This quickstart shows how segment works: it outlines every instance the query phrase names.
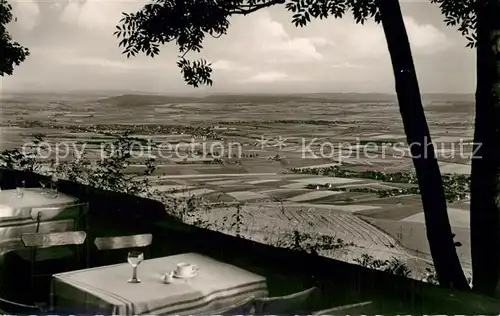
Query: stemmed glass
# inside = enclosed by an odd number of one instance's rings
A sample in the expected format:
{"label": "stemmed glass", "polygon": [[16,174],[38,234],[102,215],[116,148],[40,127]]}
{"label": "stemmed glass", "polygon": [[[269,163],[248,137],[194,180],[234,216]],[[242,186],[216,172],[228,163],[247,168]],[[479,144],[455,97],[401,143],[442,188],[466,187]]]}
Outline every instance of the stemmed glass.
{"label": "stemmed glass", "polygon": [[133,271],[132,278],[127,282],[132,283],[139,283],[142,281],[141,280],[137,278],[137,268],[140,263],[144,260],[144,256],[142,252],[136,251],[132,251],[128,253],[128,260],[129,264],[133,267]]}
{"label": "stemmed glass", "polygon": [[50,197],[55,198],[57,198],[59,194],[57,187],[57,183],[58,179],[56,175],[52,175],[50,183],[50,190],[51,192]]}
{"label": "stemmed glass", "polygon": [[43,195],[47,194],[46,187],[47,183],[44,181],[39,181],[40,184],[42,188],[41,194]]}
{"label": "stemmed glass", "polygon": [[25,182],[26,181],[21,181],[21,185],[16,188],[17,194],[18,197],[21,198],[24,196]]}

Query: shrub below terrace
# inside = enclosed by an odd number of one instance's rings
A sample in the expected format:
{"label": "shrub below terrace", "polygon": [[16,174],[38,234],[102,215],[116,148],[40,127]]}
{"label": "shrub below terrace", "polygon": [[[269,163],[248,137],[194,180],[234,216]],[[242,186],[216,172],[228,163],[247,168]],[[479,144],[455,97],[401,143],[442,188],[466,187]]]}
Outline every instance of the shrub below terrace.
{"label": "shrub below terrace", "polygon": [[[362,266],[373,269],[380,270],[404,277],[409,277],[412,271],[406,266],[404,262],[397,258],[393,257],[389,260],[382,260],[376,259],[372,256],[364,253],[361,257],[354,260],[357,263]],[[431,275],[435,278],[435,274],[430,274],[434,271],[428,269],[429,275]]]}
{"label": "shrub below terrace", "polygon": [[318,234],[314,235],[308,233],[304,233],[294,229],[291,233],[287,233],[282,236],[273,244],[278,247],[289,248],[297,251],[301,251],[315,255],[321,255],[322,252],[327,251],[345,251],[349,247],[354,246],[354,243],[347,243],[342,239],[334,236]]}
{"label": "shrub below terrace", "polygon": [[[209,212],[212,208],[224,206],[223,202],[209,203],[201,197],[191,196],[183,198],[176,198],[168,195],[176,190],[162,191],[154,189],[148,178],[156,169],[154,160],[150,159],[145,162],[146,170],[139,174],[133,175],[127,175],[126,171],[132,163],[132,156],[131,152],[133,140],[128,133],[115,135],[116,138],[112,145],[107,147],[107,159],[97,160],[89,159],[84,155],[78,159],[57,164],[52,161],[50,170],[45,172],[50,175],[91,186],[100,189],[141,196],[157,200],[164,204],[166,212],[181,221],[204,228],[223,231],[226,227],[219,227],[210,222],[199,217],[200,212]],[[275,246],[293,249],[315,255],[320,255],[324,252],[345,251],[354,244],[332,236],[318,234],[314,235],[296,230],[283,234],[274,240],[267,240],[266,242]],[[0,152],[0,166],[28,172],[40,172],[43,162],[38,159],[35,147],[27,148],[22,152],[17,149]],[[409,276],[409,268],[400,260],[396,258],[384,261],[378,260],[368,255],[364,255],[355,261],[359,264],[369,268],[381,270],[398,275]],[[223,225],[235,231],[237,236],[242,237],[242,231],[245,225],[241,205],[237,204],[235,213],[225,217]],[[426,278],[429,282],[435,281],[434,271],[429,269]],[[398,179],[407,178],[412,180],[411,175],[400,174]],[[346,176],[345,171],[335,171],[336,176]],[[40,136],[34,140],[35,145],[43,141]],[[372,174],[376,178],[380,173],[365,173]],[[330,169],[326,172],[331,175]]]}
{"label": "shrub below terrace", "polygon": [[[12,150],[4,150],[0,155],[0,166],[12,169],[20,170],[28,172],[35,172],[39,171],[42,165],[39,160],[37,154],[35,150],[27,151],[29,152],[22,151],[16,148]],[[44,140],[40,137],[35,137],[33,142],[35,146],[41,143]]]}
{"label": "shrub below terrace", "polygon": [[63,162],[55,166],[54,173],[58,176],[73,181],[85,184],[100,189],[126,193],[136,195],[151,196],[151,185],[148,178],[156,169],[154,163],[154,159],[149,159],[145,162],[146,170],[137,175],[126,175],[125,171],[131,166],[133,140],[125,134],[119,136],[111,145],[104,148],[106,152],[106,156],[111,158],[92,161],[83,157],[77,160],[68,162]]}

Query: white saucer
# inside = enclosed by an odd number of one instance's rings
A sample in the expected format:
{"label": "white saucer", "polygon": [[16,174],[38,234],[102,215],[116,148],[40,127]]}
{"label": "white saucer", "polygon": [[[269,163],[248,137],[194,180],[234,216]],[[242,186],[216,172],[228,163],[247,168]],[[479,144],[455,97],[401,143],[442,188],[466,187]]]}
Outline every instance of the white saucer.
{"label": "white saucer", "polygon": [[192,274],[184,276],[185,275],[180,275],[176,272],[173,273],[173,277],[175,278],[182,279],[189,279],[194,277],[197,276],[198,272],[196,271],[195,270]]}

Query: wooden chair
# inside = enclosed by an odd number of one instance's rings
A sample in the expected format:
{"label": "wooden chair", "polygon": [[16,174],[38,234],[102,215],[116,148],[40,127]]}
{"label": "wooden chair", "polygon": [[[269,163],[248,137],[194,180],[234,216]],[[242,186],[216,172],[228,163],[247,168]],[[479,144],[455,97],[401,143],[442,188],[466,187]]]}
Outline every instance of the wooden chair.
{"label": "wooden chair", "polygon": [[[134,248],[144,248],[150,246],[153,238],[152,234],[139,234],[135,235],[124,236],[104,237],[99,237],[95,238],[94,243],[99,251],[110,250],[120,250]],[[109,257],[103,256],[104,261],[108,261]],[[114,260],[118,262],[125,260],[122,258]],[[101,264],[108,264],[111,262],[101,262]]]}
{"label": "wooden chair", "polygon": [[87,234],[83,231],[72,231],[70,232],[65,232],[43,233],[29,233],[21,235],[21,239],[25,247],[42,248],[46,248],[58,246],[71,245],[81,245],[85,240]]}
{"label": "wooden chair", "polygon": [[29,305],[18,303],[1,298],[0,299],[0,315],[36,315],[43,314],[46,312],[43,308],[36,306]]}
{"label": "wooden chair", "polygon": [[284,296],[278,297],[257,298],[254,300],[255,310],[255,314],[260,315],[285,315],[310,314],[316,308],[314,306],[320,295],[320,291],[317,287],[313,287],[306,290],[296,293]]}
{"label": "wooden chair", "polygon": [[255,298],[256,297],[252,296],[241,301],[223,309],[220,309],[216,311],[210,311],[212,312],[205,314],[208,315],[249,315],[253,314],[254,308],[254,302]]}
{"label": "wooden chair", "polygon": [[54,273],[45,274],[45,273],[37,274],[35,267],[37,262],[71,257],[67,253],[68,251],[62,253],[62,255],[57,253],[46,253],[46,256],[37,256],[39,253],[38,249],[43,249],[55,247],[63,246],[67,246],[71,245],[76,247],[76,255],[77,259],[74,268],[78,268],[80,263],[80,258],[78,246],[84,243],[86,238],[86,233],[82,231],[78,231],[74,232],[65,232],[43,233],[30,233],[21,235],[21,240],[25,247],[30,250],[31,277],[32,283],[32,289],[35,290],[35,278],[50,276]]}
{"label": "wooden chair", "polygon": [[315,312],[311,315],[317,316],[330,315],[366,315],[367,313],[367,306],[372,305],[372,301],[365,301],[367,302],[362,302],[354,304],[339,306],[324,310]]}
{"label": "wooden chair", "polygon": [[[40,233],[40,228],[41,222],[48,221],[58,216],[61,212],[61,207],[46,207],[42,208],[33,208],[31,211],[31,218],[37,222],[36,227],[35,234]],[[37,258],[41,261],[61,259],[65,257],[72,256],[73,252],[62,249],[59,249],[59,251],[46,252],[42,258]],[[37,252],[35,248],[49,248],[47,247],[32,246],[28,246],[23,242],[27,248],[31,248],[30,255],[28,259],[22,252],[18,253],[20,257],[26,260],[32,261],[36,261]],[[85,202],[81,204],[75,204],[75,206],[79,208],[86,205]],[[62,235],[65,237],[71,239],[73,235]],[[81,253],[77,250],[77,257]],[[31,234],[25,234],[22,236],[28,236]],[[76,226],[76,217],[75,219],[75,228]],[[77,261],[80,262],[79,256]],[[27,237],[28,239],[35,237]],[[59,245],[52,245],[55,246],[61,246]],[[78,236],[79,234],[74,235]]]}
{"label": "wooden chair", "polygon": [[145,247],[149,246],[152,242],[152,238],[153,238],[152,234],[139,234],[137,235],[122,236],[108,237],[100,237],[96,238],[94,242],[96,246],[99,250],[111,250],[129,248],[136,248]]}

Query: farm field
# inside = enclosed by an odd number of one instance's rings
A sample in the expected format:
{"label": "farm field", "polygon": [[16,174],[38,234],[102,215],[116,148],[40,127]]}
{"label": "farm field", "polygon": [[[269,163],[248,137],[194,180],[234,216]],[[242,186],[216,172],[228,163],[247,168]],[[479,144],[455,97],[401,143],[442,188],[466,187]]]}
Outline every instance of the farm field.
{"label": "farm field", "polygon": [[[134,163],[128,172],[137,173],[145,169],[145,159],[154,158],[159,169],[150,178],[156,189],[169,192],[174,197],[199,196],[209,202],[241,202],[244,226],[241,235],[266,243],[294,230],[334,236],[355,244],[347,250],[322,254],[351,262],[365,253],[381,259],[400,258],[418,270],[423,270],[430,261],[420,198],[417,194],[403,194],[381,198],[379,191],[410,189],[415,186],[407,183],[388,182],[360,177],[326,176],[311,174],[322,168],[338,168],[355,172],[376,171],[390,174],[414,169],[408,152],[397,106],[391,96],[342,95],[266,96],[210,96],[203,98],[148,96],[122,96],[105,98],[89,95],[77,97],[69,95],[23,95],[2,96],[2,105],[0,150],[21,148],[41,135],[46,143],[39,153],[48,165],[51,159],[74,160],[82,154],[91,159],[105,159],[103,151],[115,137],[111,134],[130,129],[137,146]],[[454,102],[427,96],[426,112],[442,173],[469,174],[472,131],[472,104],[454,107]],[[470,270],[469,220],[467,198],[450,204],[449,215],[454,232],[463,246],[457,249],[465,270]],[[232,216],[236,211],[234,207],[220,207],[207,212],[199,212],[198,217],[224,228],[224,218]],[[226,233],[237,233],[228,226]]]}

